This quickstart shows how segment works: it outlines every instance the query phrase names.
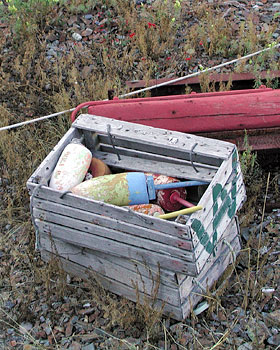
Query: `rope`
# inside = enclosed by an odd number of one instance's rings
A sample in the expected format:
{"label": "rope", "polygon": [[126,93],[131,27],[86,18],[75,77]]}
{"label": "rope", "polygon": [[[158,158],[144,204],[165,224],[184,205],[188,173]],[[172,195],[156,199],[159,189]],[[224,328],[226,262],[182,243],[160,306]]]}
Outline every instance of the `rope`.
{"label": "rope", "polygon": [[[268,48],[260,50],[242,57],[220,64],[213,67],[209,68],[181,77],[171,80],[164,82],[148,87],[135,91],[118,96],[118,98],[122,98],[130,96],[154,89],[159,87],[164,86],[171,84],[193,77],[197,76],[203,73],[210,72],[214,70],[240,61],[244,59],[247,59],[254,56],[267,51],[271,50],[271,49],[280,47],[280,44],[275,45],[271,43]],[[23,122],[14,124],[0,128],[0,131],[8,130],[14,128],[33,123],[67,113],[75,110],[75,108],[67,110],[38,118]],[[102,100],[107,101],[108,99]]]}
{"label": "rope", "polygon": [[35,122],[47,119],[63,114],[74,111],[76,109],[74,108],[60,112],[54,113],[49,115],[34,119],[23,122],[18,123],[3,127],[0,128],[0,131],[2,131],[18,127],[28,124],[35,123]]}

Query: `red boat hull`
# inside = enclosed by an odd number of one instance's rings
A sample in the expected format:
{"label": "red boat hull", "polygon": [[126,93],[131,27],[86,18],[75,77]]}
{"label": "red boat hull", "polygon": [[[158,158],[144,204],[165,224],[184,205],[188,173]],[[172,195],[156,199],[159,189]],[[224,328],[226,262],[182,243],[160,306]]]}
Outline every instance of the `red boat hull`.
{"label": "red boat hull", "polygon": [[[236,143],[241,150],[244,139],[244,129],[249,136],[249,142],[254,149],[271,149],[280,148],[280,140],[279,136],[280,124],[280,90],[275,90],[268,88],[263,88],[254,90],[240,90],[223,92],[205,93],[194,93],[187,95],[180,95],[159,97],[130,99],[122,100],[116,99],[108,101],[94,101],[83,104],[77,107],[89,106],[88,109],[89,114],[98,115],[160,128],[182,132],[200,134],[204,136],[222,139]],[[72,122],[75,117],[75,110],[72,115]]]}

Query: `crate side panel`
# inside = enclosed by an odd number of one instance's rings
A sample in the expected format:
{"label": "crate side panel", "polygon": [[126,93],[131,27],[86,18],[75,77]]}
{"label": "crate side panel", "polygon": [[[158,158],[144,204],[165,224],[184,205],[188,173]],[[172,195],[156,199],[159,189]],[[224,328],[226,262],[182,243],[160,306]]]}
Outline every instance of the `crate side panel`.
{"label": "crate side panel", "polygon": [[116,154],[100,152],[96,152],[94,157],[96,157],[104,162],[109,166],[113,166],[120,169],[132,170],[136,171],[147,172],[147,171],[160,174],[165,175],[193,180],[207,181],[210,182],[214,177],[216,173],[216,170],[200,168],[199,174],[191,165],[178,165],[174,163],[161,162],[153,160],[136,157],[132,157],[121,155],[119,160]]}
{"label": "crate side panel", "polygon": [[[191,162],[190,160],[175,158],[174,155],[168,156],[163,156],[159,154],[141,151],[131,148],[115,147],[119,154],[122,155],[135,158],[139,158],[161,162],[171,163],[173,164],[185,166],[191,166],[191,167],[195,166],[199,172],[206,172],[207,170],[211,173],[217,171],[218,167],[219,166],[215,166],[196,162]],[[96,152],[100,152],[110,154],[116,154],[112,146],[112,145],[101,143],[95,145]]]}
{"label": "crate side panel", "polygon": [[62,226],[48,222],[41,221],[36,218],[35,222],[39,229],[46,234],[50,234],[54,237],[75,245],[91,249],[95,249],[102,252],[139,261],[149,264],[162,266],[162,267],[172,271],[183,272],[193,276],[196,276],[196,267],[194,263],[187,262],[180,259],[159,253],[148,251],[145,249],[132,246],[121,243],[95,235]]}
{"label": "crate side panel", "polygon": [[[96,274],[96,278],[99,283],[106,289],[125,298],[135,302],[138,300],[137,294],[134,288],[124,285],[117,281]],[[74,275],[85,279],[89,279],[88,269],[76,263],[60,258],[63,268],[67,272]],[[163,313],[177,320],[182,320],[182,311],[180,307],[176,307],[164,302],[157,300],[155,304],[155,307],[163,311]],[[52,254],[46,251],[42,251],[41,256],[44,261],[48,261],[52,258]],[[150,297],[144,293],[140,292],[139,293],[140,302],[144,303]]]}
{"label": "crate side panel", "polygon": [[42,235],[40,240],[42,249],[58,255],[58,256],[83,266],[106,277],[113,279],[131,287],[138,286],[139,291],[145,292],[149,295],[153,295],[154,291],[158,286],[158,299],[165,301],[172,305],[176,306],[180,306],[178,288],[175,286],[171,287],[162,283],[161,280],[161,276],[156,274],[151,274],[150,278],[142,275],[140,273],[132,264],[131,268],[135,270],[123,268],[121,265],[117,265],[117,259],[113,264],[105,258],[103,259],[95,255],[93,250],[83,250],[75,246],[59,240],[53,240],[48,236]]}
{"label": "crate side panel", "polygon": [[[119,245],[120,244],[128,245],[132,247],[144,249],[152,253],[157,252],[186,261],[194,262],[194,257],[192,252],[184,250],[162,243],[153,241],[144,237],[134,236],[122,231],[122,224],[117,224],[115,230],[111,227],[100,226],[98,223],[94,224],[87,221],[83,221],[79,214],[74,217],[70,217],[70,212],[65,206],[63,215],[53,212],[47,210],[43,210],[35,208],[33,211],[34,218],[59,225],[68,228],[73,228],[74,230],[83,231],[93,236],[97,235],[111,241],[111,247],[115,244]],[[98,251],[98,246],[94,248]]]}
{"label": "crate side panel", "polygon": [[[236,247],[235,254],[239,254],[240,246],[237,245],[237,239],[239,242],[239,228],[237,220],[234,217],[231,221],[220,240],[217,244],[216,252],[215,256],[210,256],[207,261],[202,270],[196,278],[199,280],[203,278],[208,274],[208,272],[217,259],[221,259],[223,252],[225,253],[225,241]],[[178,280],[180,285],[179,289],[181,298],[183,300],[188,297],[193,287],[193,282],[195,278],[180,274]],[[232,255],[231,251],[227,250],[226,253]]]}
{"label": "crate side panel", "polygon": [[[193,252],[193,247],[192,242],[157,231],[140,226],[131,224],[119,219],[119,220],[112,218],[99,215],[83,210],[52,202],[35,198],[33,202],[35,215],[37,208],[47,212],[50,212],[67,216],[71,218],[78,219],[93,224],[109,228],[113,230],[118,230],[125,233],[125,236],[121,235],[119,239],[115,236],[114,239],[118,240],[122,237],[125,242],[132,236],[142,237],[149,242],[149,245],[154,245],[156,241],[160,243],[157,247],[159,250],[161,244],[165,244],[169,246]],[[44,218],[43,212],[37,212],[37,218]]]}
{"label": "crate side panel", "polygon": [[[174,289],[179,287],[177,280],[174,272],[166,269],[160,268],[159,266],[149,265],[145,263],[137,261],[134,259],[129,259],[112,255],[98,251],[82,247],[68,243],[64,241],[53,238],[51,235],[46,236],[44,232],[40,232],[40,239],[42,236],[44,241],[50,248],[50,242],[59,242],[59,244],[63,244],[65,248],[60,254],[62,258],[67,258],[68,252],[68,246],[69,246],[79,254],[81,252],[86,258],[88,250],[92,253],[97,260],[97,266],[101,265],[100,266],[101,271],[97,270],[102,274],[104,274],[102,271],[102,264],[107,262],[110,264],[116,264],[120,266],[124,269],[139,273],[139,275],[144,276],[147,278],[151,278],[151,275],[156,276],[160,275],[161,282],[167,286]],[[53,252],[52,250],[48,249],[42,244],[43,249]],[[55,250],[55,246],[51,246],[53,250],[53,247]]]}
{"label": "crate side panel", "polygon": [[[232,151],[233,147],[233,144],[221,141],[209,139],[203,137],[171,131],[168,131],[164,129],[154,128],[127,122],[117,121],[113,119],[84,114],[79,116],[73,124],[73,126],[81,129],[93,131],[99,134],[108,135],[108,125],[110,125],[110,133],[114,138],[114,142],[116,146],[122,146],[125,144],[120,144],[118,140],[126,141],[126,148],[128,142],[133,143],[130,148],[134,148],[138,149],[137,144],[147,147],[139,149],[144,151],[154,146],[156,153],[162,153],[158,151],[163,145],[166,151],[167,149],[173,152],[186,153],[191,152],[191,151],[195,144],[196,161],[199,157],[207,159],[209,161],[218,160],[215,164],[220,164],[220,159],[227,159]],[[185,154],[182,159],[187,159]],[[138,142],[139,138],[142,142]]]}
{"label": "crate side panel", "polygon": [[233,189],[233,185],[231,183],[224,186],[223,192],[221,194],[216,200],[212,208],[208,213],[207,217],[202,221],[197,220],[193,221],[192,226],[193,230],[197,232],[197,234],[199,241],[194,247],[194,249],[196,258],[197,260],[205,248],[206,249],[209,241],[214,243],[218,240],[218,236],[221,236],[228,223],[232,218],[232,212],[235,216],[236,211],[234,208],[241,205],[244,200],[245,194],[245,187],[241,175],[234,185],[234,196],[231,195]]}
{"label": "crate side panel", "polygon": [[[223,252],[222,252],[220,257],[215,260],[208,272],[202,279],[196,278],[205,291],[212,286],[215,281],[219,279],[228,266],[228,265],[232,263],[233,259],[232,255],[228,247],[226,245]],[[203,297],[204,291],[203,292],[199,286],[194,286],[189,295],[186,299],[182,306],[183,318],[185,318],[190,314],[191,308],[199,302]],[[236,251],[240,251],[240,242],[237,236],[232,243],[232,248]]]}
{"label": "crate side panel", "polygon": [[[214,219],[209,228],[210,232],[214,226],[215,230],[212,231],[213,233],[210,239],[208,233],[208,227],[205,232],[206,232],[205,244],[206,248],[202,250],[196,261],[197,265],[198,271],[201,271],[203,269],[206,262],[209,256],[213,255],[213,252],[215,255],[215,249],[216,243],[220,238],[223,234],[224,231],[230,222],[232,217],[226,214],[222,217],[221,223],[217,226],[215,226],[215,221],[217,217],[216,215]],[[242,184],[242,186],[238,192],[236,197],[237,201],[243,201],[244,199],[245,192],[245,188]],[[197,253],[196,248],[195,248],[193,253]],[[235,205],[233,202],[231,205]]]}
{"label": "crate side panel", "polygon": [[[192,214],[187,223],[192,229],[193,242],[194,246],[194,250],[197,260],[200,254],[206,250],[205,256],[212,253],[217,239],[217,231],[218,229],[220,236],[228,223],[235,215],[237,211],[246,198],[245,188],[238,158],[237,150],[235,150],[228,161],[224,161],[213,180],[202,197],[198,204],[203,206],[204,210]],[[203,265],[200,261],[199,272]],[[206,227],[208,231],[206,233]]]}
{"label": "crate side panel", "polygon": [[[122,220],[128,223],[141,226],[149,229],[153,229],[176,237],[183,238],[187,240],[191,240],[190,231],[190,227],[178,223],[170,222],[158,218],[137,213],[128,208],[120,207],[82,197],[68,193],[60,199],[61,192],[52,189],[44,186],[43,186],[36,192],[36,198],[38,198],[54,202],[71,207],[83,210],[96,214],[116,219],[122,218]],[[30,187],[34,189],[36,185],[30,183]]]}

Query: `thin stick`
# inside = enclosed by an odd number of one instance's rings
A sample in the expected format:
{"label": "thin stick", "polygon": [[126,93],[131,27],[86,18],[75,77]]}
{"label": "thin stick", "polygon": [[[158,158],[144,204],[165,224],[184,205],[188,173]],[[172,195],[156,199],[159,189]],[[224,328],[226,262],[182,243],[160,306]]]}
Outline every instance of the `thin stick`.
{"label": "thin stick", "polygon": [[269,184],[270,178],[270,173],[269,171],[267,179],[265,196],[264,201],[262,212],[261,222],[259,235],[258,244],[257,264],[256,269],[255,282],[253,288],[253,294],[254,296],[255,289],[257,282],[257,278],[259,270],[260,258],[260,250],[262,234],[264,218],[267,197]]}

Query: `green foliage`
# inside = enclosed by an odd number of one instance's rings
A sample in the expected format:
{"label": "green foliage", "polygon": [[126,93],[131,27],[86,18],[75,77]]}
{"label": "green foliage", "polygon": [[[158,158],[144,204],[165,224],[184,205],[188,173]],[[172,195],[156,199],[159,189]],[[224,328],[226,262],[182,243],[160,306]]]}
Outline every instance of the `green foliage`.
{"label": "green foliage", "polygon": [[45,19],[50,12],[51,12],[52,8],[60,0],[29,0],[25,1],[19,0],[7,0],[8,7],[2,8],[2,12],[4,12],[6,17],[13,25],[14,32],[20,37],[21,37],[27,34],[32,34],[36,33],[39,29],[43,29],[46,23]]}
{"label": "green foliage", "polygon": [[242,152],[240,157],[241,169],[243,174],[245,185],[249,186],[250,183],[250,185],[261,181],[261,170],[257,160],[257,154],[253,152],[252,153],[252,148],[249,144],[248,137],[247,133],[245,133],[244,140],[244,146],[245,150]]}

